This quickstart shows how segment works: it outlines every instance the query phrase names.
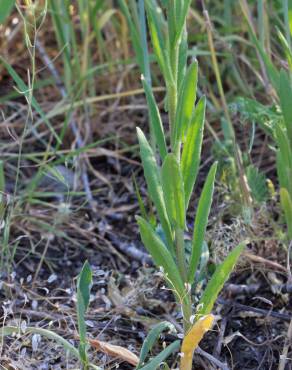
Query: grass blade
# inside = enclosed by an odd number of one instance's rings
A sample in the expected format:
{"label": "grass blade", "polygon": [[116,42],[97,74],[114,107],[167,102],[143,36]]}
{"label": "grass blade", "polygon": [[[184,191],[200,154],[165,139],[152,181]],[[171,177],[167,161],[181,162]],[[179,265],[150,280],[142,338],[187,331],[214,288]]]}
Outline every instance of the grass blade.
{"label": "grass blade", "polygon": [[[30,94],[28,86],[25,83],[10,64],[5,61],[1,56],[0,58],[0,62],[4,65],[8,72],[11,76],[16,84],[18,89],[22,92],[26,99],[29,100],[30,98]],[[34,97],[32,97],[31,102],[31,104],[43,120],[46,123],[54,137],[55,137],[59,144],[61,144],[61,141],[59,137],[52,126],[44,113]]]}

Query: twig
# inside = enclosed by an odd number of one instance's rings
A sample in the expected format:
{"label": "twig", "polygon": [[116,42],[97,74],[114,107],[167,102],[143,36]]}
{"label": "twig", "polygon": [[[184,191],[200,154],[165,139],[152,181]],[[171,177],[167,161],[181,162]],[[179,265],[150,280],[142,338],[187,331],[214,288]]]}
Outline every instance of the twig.
{"label": "twig", "polygon": [[223,363],[210,354],[206,352],[199,347],[198,346],[195,352],[196,353],[204,357],[210,361],[211,362],[218,367],[223,370],[230,370],[228,366],[224,363]]}
{"label": "twig", "polygon": [[257,313],[264,316],[274,317],[275,318],[287,321],[291,321],[291,315],[276,312],[259,308],[254,307],[241,304],[237,302],[235,302],[231,300],[227,300],[220,298],[216,301],[220,304],[228,306],[234,306],[236,309],[244,311],[248,311]]}

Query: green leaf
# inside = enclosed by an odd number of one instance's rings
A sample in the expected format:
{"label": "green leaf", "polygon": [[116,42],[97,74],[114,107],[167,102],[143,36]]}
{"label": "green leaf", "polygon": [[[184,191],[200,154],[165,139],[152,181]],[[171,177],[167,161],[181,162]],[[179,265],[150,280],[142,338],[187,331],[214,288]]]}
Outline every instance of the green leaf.
{"label": "green leaf", "polygon": [[160,365],[163,361],[179,349],[180,345],[180,341],[178,340],[174,342],[173,342],[149,362],[148,364],[141,368],[141,370],[156,370]]}
{"label": "green leaf", "polygon": [[155,140],[157,144],[161,158],[162,158],[163,161],[164,159],[167,154],[167,150],[164,131],[159,111],[154,97],[150,86],[144,78],[142,75],[142,82],[143,86],[146,96],[149,109],[150,119],[150,124],[153,132],[155,136]]}
{"label": "green leaf", "polygon": [[145,339],[143,343],[142,348],[140,354],[140,358],[139,363],[136,368],[137,370],[140,369],[145,361],[147,356],[152,349],[153,346],[158,339],[160,335],[163,331],[168,330],[174,331],[174,325],[169,322],[164,321],[164,322],[159,323],[152,328]]}
{"label": "green leaf", "polygon": [[256,202],[261,203],[267,200],[269,194],[266,180],[267,182],[266,176],[255,167],[251,165],[247,167],[246,173],[247,179],[251,192],[253,198]]}
{"label": "green leaf", "polygon": [[89,304],[90,292],[92,281],[92,273],[88,261],[86,261],[83,266],[82,270],[78,278],[77,287],[77,305],[78,325],[80,340],[79,351],[81,360],[84,364],[88,364],[88,360],[86,350],[87,342],[86,335],[86,331],[85,314]]}
{"label": "green leaf", "polygon": [[186,210],[188,207],[189,201],[191,196],[196,179],[199,167],[203,135],[203,131],[205,115],[206,98],[202,97],[198,103],[190,123],[190,125],[187,131],[186,142],[185,142],[182,154],[181,165],[182,171],[185,190],[185,198]]}
{"label": "green leaf", "polygon": [[180,18],[178,22],[176,39],[175,42],[181,41],[180,40],[181,38],[183,33],[186,20],[190,5],[192,0],[184,0],[184,2],[180,16]]}
{"label": "green leaf", "polygon": [[172,225],[181,229],[185,229],[185,205],[184,188],[182,176],[179,164],[174,154],[168,154],[166,157],[162,166],[161,175],[163,192],[164,194],[165,203],[169,219]]}
{"label": "green leaf", "polygon": [[0,11],[0,24],[2,24],[10,14],[14,6],[15,2],[15,0],[1,0]]}
{"label": "green leaf", "polygon": [[215,178],[216,174],[217,167],[217,163],[214,163],[211,168],[209,172],[206,180],[200,197],[195,220],[193,237],[192,244],[192,250],[189,265],[188,279],[189,283],[193,284],[196,272],[200,261],[205,234],[206,229],[213,196]]}
{"label": "green leaf", "polygon": [[137,133],[140,147],[140,151],[144,172],[149,194],[157,210],[160,222],[164,231],[169,248],[171,248],[173,253],[172,234],[164,200],[162,188],[159,168],[158,168],[154,154],[151,148],[142,131],[137,127]]}
{"label": "green leaf", "polygon": [[285,217],[288,229],[288,234],[289,240],[292,240],[292,201],[289,193],[287,189],[283,188],[281,188],[280,191],[280,197],[282,209],[284,210]]}
{"label": "green leaf", "polygon": [[199,304],[199,308],[197,314],[198,319],[201,317],[210,313],[217,298],[225,283],[233,269],[240,255],[245,247],[245,243],[241,243],[233,250],[230,253],[226,258],[223,263],[218,266],[215,271],[205,289],[202,296]]}
{"label": "green leaf", "polygon": [[171,283],[178,297],[183,298],[185,294],[184,284],[181,278],[175,262],[171,254],[165,245],[162,241],[157,235],[149,223],[141,217],[137,216],[136,218],[139,226],[140,233],[143,243],[145,247],[151,255],[156,265],[164,269],[164,273],[166,277],[166,281]]}
{"label": "green leaf", "polygon": [[190,122],[194,108],[196,96],[197,83],[198,71],[198,64],[196,60],[195,62],[191,64],[184,78],[179,96],[177,112],[175,122],[175,141],[182,140]]}
{"label": "green leaf", "polygon": [[151,0],[147,0],[145,3],[146,10],[149,29],[151,37],[153,48],[160,68],[164,76],[166,72],[164,51],[166,50],[165,44],[163,36],[164,21],[162,14],[162,10],[157,6],[156,2]]}
{"label": "green leaf", "polygon": [[280,187],[286,188],[288,189],[292,189],[292,153],[289,141],[285,131],[280,127],[276,127],[276,137],[278,146],[277,157],[277,171],[280,184]]}
{"label": "green leaf", "polygon": [[292,94],[291,81],[289,75],[283,70],[281,70],[280,75],[280,88],[279,95],[281,108],[284,118],[284,120],[288,135],[290,143],[291,146],[292,144],[292,103],[291,105],[292,99]]}

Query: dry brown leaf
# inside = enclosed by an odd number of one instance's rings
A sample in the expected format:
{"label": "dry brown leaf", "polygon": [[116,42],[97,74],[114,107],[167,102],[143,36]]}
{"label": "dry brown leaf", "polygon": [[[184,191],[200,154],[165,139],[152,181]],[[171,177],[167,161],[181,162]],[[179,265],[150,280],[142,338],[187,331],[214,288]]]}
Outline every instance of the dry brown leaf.
{"label": "dry brown leaf", "polygon": [[139,358],[133,353],[127,349],[123,347],[115,345],[113,345],[109,343],[97,340],[89,339],[88,340],[92,347],[93,347],[97,350],[102,352],[112,357],[115,357],[127,362],[135,366],[139,363]]}

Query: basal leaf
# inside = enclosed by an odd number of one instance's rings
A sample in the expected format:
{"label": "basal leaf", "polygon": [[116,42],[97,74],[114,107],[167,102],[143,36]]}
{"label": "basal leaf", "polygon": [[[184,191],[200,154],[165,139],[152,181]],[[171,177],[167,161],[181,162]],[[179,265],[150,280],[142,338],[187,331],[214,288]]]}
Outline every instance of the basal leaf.
{"label": "basal leaf", "polygon": [[208,175],[206,180],[199,200],[195,221],[194,226],[194,230],[192,244],[192,249],[191,256],[189,264],[188,279],[189,283],[193,284],[195,277],[196,271],[198,267],[200,260],[207,224],[213,196],[215,178],[216,174],[217,167],[217,163],[214,163],[211,168]]}
{"label": "basal leaf", "polygon": [[203,135],[203,131],[205,115],[205,108],[206,102],[205,97],[201,98],[196,107],[187,132],[186,139],[182,153],[181,166],[184,184],[185,192],[185,198],[186,210],[188,207],[189,201],[191,196],[196,179],[199,167],[200,161],[201,150]]}
{"label": "basal leaf", "polygon": [[215,271],[207,285],[206,289],[204,291],[199,304],[199,308],[197,313],[199,317],[204,316],[210,313],[217,298],[225,283],[233,269],[240,255],[245,247],[245,243],[241,243],[233,250],[229,254],[224,261],[224,262],[219,265]]}
{"label": "basal leaf", "polygon": [[161,333],[166,330],[174,330],[174,325],[169,322],[165,321],[159,323],[152,328],[145,339],[143,343],[142,348],[140,354],[140,360],[138,365],[137,366],[137,370],[141,368],[147,357],[147,356],[152,349],[155,343],[158,339]]}
{"label": "basal leaf", "polygon": [[151,255],[156,265],[163,268],[165,276],[167,281],[169,281],[174,288],[177,295],[182,298],[185,294],[184,284],[181,279],[180,274],[177,267],[175,262],[171,254],[165,245],[162,241],[157,235],[149,223],[141,217],[137,216],[137,220],[139,227],[140,233],[143,243],[145,247]]}
{"label": "basal leaf", "polygon": [[88,362],[86,350],[87,341],[86,338],[86,331],[85,314],[89,304],[90,293],[90,289],[92,282],[92,273],[88,262],[86,261],[83,266],[82,270],[78,278],[77,287],[77,305],[78,325],[80,340],[80,344],[79,348],[80,356],[83,362],[86,363]]}
{"label": "basal leaf", "polygon": [[176,159],[175,154],[168,154],[165,159],[162,166],[161,175],[162,181],[162,185],[164,196],[165,203],[169,219],[172,225],[181,229],[185,229],[185,207],[184,186],[179,164]]}
{"label": "basal leaf", "polygon": [[180,341],[178,340],[174,342],[173,342],[156,356],[146,365],[141,368],[141,370],[154,370],[158,369],[161,363],[167,359],[165,358],[167,358],[178,350],[180,345]]}

